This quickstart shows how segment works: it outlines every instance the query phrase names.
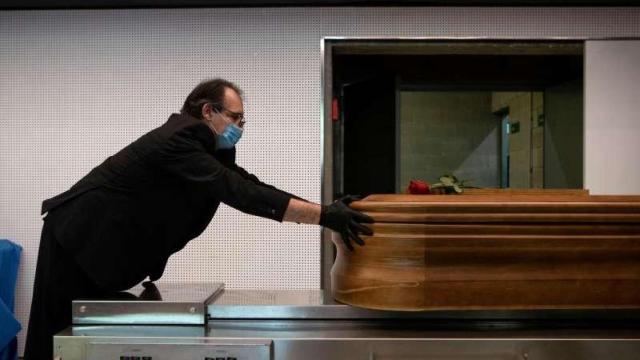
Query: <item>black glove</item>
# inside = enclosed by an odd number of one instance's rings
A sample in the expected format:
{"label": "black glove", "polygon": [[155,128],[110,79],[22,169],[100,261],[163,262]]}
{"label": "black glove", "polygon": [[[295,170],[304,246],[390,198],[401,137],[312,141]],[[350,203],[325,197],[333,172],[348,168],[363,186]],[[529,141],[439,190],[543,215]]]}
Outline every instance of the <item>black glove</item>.
{"label": "black glove", "polygon": [[348,204],[355,200],[360,200],[355,196],[347,195],[335,201],[331,204],[322,206],[320,221],[320,225],[330,229],[340,234],[344,243],[350,251],[354,250],[351,239],[363,247],[364,241],[358,235],[362,233],[369,236],[373,234],[372,230],[360,223],[373,223],[374,219],[369,216],[350,208]]}

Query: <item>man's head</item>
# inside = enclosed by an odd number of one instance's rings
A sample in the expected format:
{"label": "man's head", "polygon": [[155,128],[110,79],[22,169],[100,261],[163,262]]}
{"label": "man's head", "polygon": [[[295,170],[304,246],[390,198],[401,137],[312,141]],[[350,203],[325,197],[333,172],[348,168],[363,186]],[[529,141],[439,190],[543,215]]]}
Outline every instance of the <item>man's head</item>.
{"label": "man's head", "polygon": [[186,114],[204,121],[210,126],[215,133],[222,134],[227,126],[232,123],[241,128],[244,124],[244,115],[243,102],[241,97],[242,91],[233,83],[223,79],[218,78],[204,81],[194,88],[185,101],[181,111],[182,114]]}

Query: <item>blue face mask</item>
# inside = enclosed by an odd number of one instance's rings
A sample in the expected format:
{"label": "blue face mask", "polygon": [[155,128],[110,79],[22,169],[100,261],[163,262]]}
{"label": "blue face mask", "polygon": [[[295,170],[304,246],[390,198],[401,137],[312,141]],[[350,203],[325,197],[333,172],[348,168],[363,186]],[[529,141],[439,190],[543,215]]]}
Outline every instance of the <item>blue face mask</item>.
{"label": "blue face mask", "polygon": [[244,130],[232,123],[228,124],[222,134],[216,134],[216,149],[229,149],[234,147],[241,137]]}

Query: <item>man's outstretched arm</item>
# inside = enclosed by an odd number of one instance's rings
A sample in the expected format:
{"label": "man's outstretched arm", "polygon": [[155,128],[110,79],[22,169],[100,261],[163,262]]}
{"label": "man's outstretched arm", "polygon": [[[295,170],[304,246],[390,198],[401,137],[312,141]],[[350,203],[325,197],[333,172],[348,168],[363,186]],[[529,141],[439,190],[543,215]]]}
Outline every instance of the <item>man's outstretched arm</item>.
{"label": "man's outstretched arm", "polygon": [[364,245],[364,241],[360,238],[360,234],[371,236],[373,233],[371,229],[363,225],[363,223],[373,223],[374,219],[367,215],[350,208],[349,203],[357,199],[356,197],[348,196],[337,200],[331,204],[325,206],[291,198],[284,214],[283,221],[288,221],[309,224],[317,224],[330,229],[338,233],[349,250],[353,251],[352,240],[360,245]]}
{"label": "man's outstretched arm", "polygon": [[320,220],[321,210],[321,205],[296,199],[297,198],[291,198],[291,199],[283,217],[283,221],[294,222],[308,224],[319,224]]}

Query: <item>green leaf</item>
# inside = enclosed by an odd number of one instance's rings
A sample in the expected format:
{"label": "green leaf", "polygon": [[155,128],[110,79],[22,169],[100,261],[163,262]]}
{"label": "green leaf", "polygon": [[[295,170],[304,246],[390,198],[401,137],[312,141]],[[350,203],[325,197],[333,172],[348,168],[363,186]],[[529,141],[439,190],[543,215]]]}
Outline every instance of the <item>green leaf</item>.
{"label": "green leaf", "polygon": [[441,182],[446,186],[450,186],[454,184],[454,181],[450,176],[446,175],[439,178],[440,182]]}

